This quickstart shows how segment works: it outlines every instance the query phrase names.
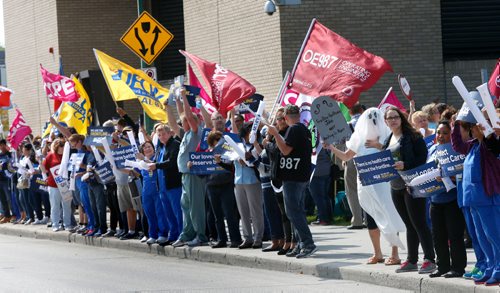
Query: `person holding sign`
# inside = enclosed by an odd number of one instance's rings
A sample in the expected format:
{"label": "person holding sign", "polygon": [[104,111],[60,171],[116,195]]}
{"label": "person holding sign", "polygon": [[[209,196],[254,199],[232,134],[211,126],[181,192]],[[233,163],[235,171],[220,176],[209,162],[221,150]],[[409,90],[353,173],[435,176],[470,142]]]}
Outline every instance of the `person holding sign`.
{"label": "person holding sign", "polygon": [[[500,282],[500,172],[499,147],[490,147],[496,143],[491,141],[498,139],[494,133],[485,138],[483,132],[484,128],[479,125],[474,115],[469,111],[464,111],[464,106],[453,124],[451,141],[454,150],[466,155],[464,163],[462,184],[464,203],[470,204],[470,209],[479,244],[486,257],[486,265],[483,274],[474,279],[476,284],[484,284],[488,286],[497,286]],[[474,138],[468,141],[464,141],[460,133],[460,127]]]}
{"label": "person holding sign", "polygon": [[[399,238],[397,233],[405,231],[405,226],[395,207],[391,197],[389,183],[385,182],[364,186],[358,176],[357,186],[359,202],[364,211],[373,219],[376,225],[370,225],[369,230],[370,236],[374,250],[374,256],[367,261],[372,264],[371,259],[382,261],[383,257],[380,247],[380,232],[392,247],[392,251],[389,264],[399,263],[398,247],[404,248],[403,244]],[[342,151],[331,145],[326,146],[340,159],[344,161],[348,161],[355,157],[359,157],[372,154],[379,152],[379,148],[389,135],[390,131],[384,123],[383,114],[381,110],[376,108],[369,108],[360,116],[350,139],[346,143],[347,151]]]}
{"label": "person holding sign", "polygon": [[[49,191],[51,210],[51,220],[53,224],[52,230],[55,232],[63,230],[63,227],[59,225],[61,220],[66,228],[71,229],[71,219],[72,215],[71,206],[71,200],[63,200],[60,192],[54,178],[55,177],[50,170],[51,168],[61,164],[62,157],[64,150],[64,140],[59,138],[54,140],[51,146],[51,151],[44,160],[42,164],[43,164],[44,169],[48,171],[47,176],[47,183]],[[61,204],[62,206],[62,218],[61,215]]]}
{"label": "person holding sign", "polygon": [[317,248],[315,244],[307,222],[303,202],[304,204],[305,191],[311,175],[311,156],[312,152],[311,133],[300,121],[300,110],[298,106],[294,105],[288,105],[285,109],[285,121],[289,127],[283,139],[279,133],[278,129],[273,126],[268,126],[268,133],[274,137],[277,145],[281,153],[278,169],[278,177],[283,180],[283,190],[286,213],[294,227],[296,233],[299,237],[300,242],[288,256],[294,256],[297,258],[304,258],[309,256],[316,252]]}
{"label": "person holding sign", "polygon": [[[407,259],[396,272],[402,272],[417,271],[421,274],[433,272],[436,268],[435,261],[435,256],[432,239],[432,235],[426,222],[426,198],[414,198],[408,192],[405,183],[400,177],[391,181],[391,193],[394,204],[406,227],[407,233],[407,238],[408,254]],[[385,121],[391,132],[381,149],[389,149],[394,157],[396,170],[409,170],[426,163],[427,155],[427,148],[421,134],[412,127],[401,110],[395,107],[389,107],[384,114]],[[420,243],[424,252],[424,261],[419,269],[417,265],[418,257],[418,247]],[[379,148],[380,144],[371,144]]]}
{"label": "person holding sign", "polygon": [[[431,196],[431,211],[432,233],[434,245],[437,257],[437,270],[429,275],[431,278],[442,276],[446,278],[450,278],[461,277],[465,272],[465,268],[467,264],[465,245],[463,240],[465,225],[464,217],[457,203],[457,189],[453,188],[447,192]],[[436,130],[436,137],[439,145],[448,144],[451,140],[451,127],[448,121],[440,121]],[[431,160],[435,158],[434,154],[437,144],[429,150]]]}

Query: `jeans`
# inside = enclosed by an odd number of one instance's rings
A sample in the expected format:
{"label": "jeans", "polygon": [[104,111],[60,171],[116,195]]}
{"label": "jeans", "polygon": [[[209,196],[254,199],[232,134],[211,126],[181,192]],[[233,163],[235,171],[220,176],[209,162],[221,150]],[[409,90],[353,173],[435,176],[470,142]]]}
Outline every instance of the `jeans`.
{"label": "jeans", "polygon": [[269,187],[263,187],[262,190],[264,202],[264,207],[269,221],[271,238],[273,240],[277,240],[284,239],[283,222],[282,224],[281,214],[276,195],[273,189],[270,185]]}
{"label": "jeans", "polygon": [[96,182],[92,182],[88,184],[89,188],[89,197],[93,215],[95,216],[95,228],[101,231],[101,233],[105,233],[107,231],[106,212],[106,196],[104,190],[104,186]]}
{"label": "jeans", "polygon": [[331,178],[328,174],[327,176],[314,176],[311,181],[309,185],[309,190],[318,210],[318,220],[326,222],[331,222],[333,217],[332,205],[330,197],[331,187]]}
{"label": "jeans", "polygon": [[34,214],[32,201],[32,195],[29,188],[25,189],[19,189],[19,201],[22,207],[22,210],[25,211],[26,215],[26,219],[30,219],[34,220]]}
{"label": "jeans", "polygon": [[226,219],[231,243],[239,243],[242,241],[239,228],[239,222],[237,213],[234,208],[236,204],[234,192],[234,188],[225,185],[207,186],[207,192],[215,218],[215,223],[218,236],[218,241],[225,242],[228,240],[224,221],[224,216]]}
{"label": "jeans", "polygon": [[94,228],[96,223],[89,196],[89,186],[86,182],[82,182],[80,177],[76,178],[76,188],[78,188],[80,195],[81,202],[88,219],[88,224],[87,228],[89,229],[93,229]]}
{"label": "jeans", "polygon": [[315,245],[308,225],[304,208],[304,199],[305,193],[307,186],[308,182],[283,181],[283,189],[285,208],[286,214],[290,221],[294,227],[295,233],[299,238],[301,248],[307,248]]}
{"label": "jeans", "polygon": [[3,215],[6,217],[10,218],[11,216],[11,212],[9,200],[11,196],[10,186],[10,182],[8,181],[1,181],[0,184],[0,202],[3,209]]}
{"label": "jeans", "polygon": [[62,207],[62,220],[65,227],[67,228],[71,227],[71,219],[72,215],[71,210],[71,206],[72,200],[67,201],[63,201],[60,193],[58,187],[49,187],[49,193],[51,208],[51,217],[54,228],[58,227],[59,223],[61,220],[61,205]]}

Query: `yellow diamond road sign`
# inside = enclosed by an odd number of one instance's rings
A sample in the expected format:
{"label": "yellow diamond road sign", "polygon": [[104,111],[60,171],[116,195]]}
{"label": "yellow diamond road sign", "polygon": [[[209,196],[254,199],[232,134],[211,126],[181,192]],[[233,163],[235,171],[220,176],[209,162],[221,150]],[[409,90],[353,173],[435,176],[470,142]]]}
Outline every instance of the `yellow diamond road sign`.
{"label": "yellow diamond road sign", "polygon": [[173,38],[173,34],[164,27],[147,12],[143,12],[125,33],[121,38],[121,42],[123,43],[137,55],[148,64],[150,64],[154,61]]}

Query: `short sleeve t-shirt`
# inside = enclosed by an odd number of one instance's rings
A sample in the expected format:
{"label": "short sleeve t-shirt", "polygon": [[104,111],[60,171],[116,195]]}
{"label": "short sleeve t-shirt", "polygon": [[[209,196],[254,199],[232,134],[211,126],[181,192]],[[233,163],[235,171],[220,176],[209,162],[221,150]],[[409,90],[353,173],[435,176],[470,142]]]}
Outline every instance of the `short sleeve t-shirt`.
{"label": "short sleeve t-shirt", "polygon": [[187,163],[189,160],[189,156],[190,152],[195,152],[198,145],[201,139],[202,128],[198,126],[198,130],[199,131],[195,132],[191,130],[185,133],[181,142],[177,159],[178,168],[180,173],[189,173],[189,168],[187,167]]}
{"label": "short sleeve t-shirt", "polygon": [[301,123],[298,123],[289,127],[285,135],[284,139],[287,145],[292,147],[294,149],[287,156],[281,155],[278,166],[279,170],[278,171],[279,177],[284,181],[298,181],[300,182],[309,181],[311,172],[311,161],[312,147],[310,131]]}

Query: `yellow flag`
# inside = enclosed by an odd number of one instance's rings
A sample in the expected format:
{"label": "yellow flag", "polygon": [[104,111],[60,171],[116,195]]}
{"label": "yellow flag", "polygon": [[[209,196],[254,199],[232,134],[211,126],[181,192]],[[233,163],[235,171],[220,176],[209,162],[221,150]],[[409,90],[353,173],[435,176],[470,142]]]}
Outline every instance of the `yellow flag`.
{"label": "yellow flag", "polygon": [[[74,127],[78,134],[87,135],[87,129],[91,124],[92,120],[91,105],[89,97],[86,92],[83,86],[76,77],[72,77],[75,84],[75,89],[79,97],[79,99],[75,102],[63,102],[57,111],[53,115],[54,119],[64,126],[67,127]],[[49,135],[52,127],[50,124],[44,131],[42,137]]]}
{"label": "yellow flag", "polygon": [[98,50],[94,49],[94,52],[102,73],[114,100],[119,101],[134,99],[138,99],[144,110],[151,119],[166,122],[167,116],[162,102],[167,99],[169,91],[156,82],[141,70],[132,67],[118,60],[113,58]]}

